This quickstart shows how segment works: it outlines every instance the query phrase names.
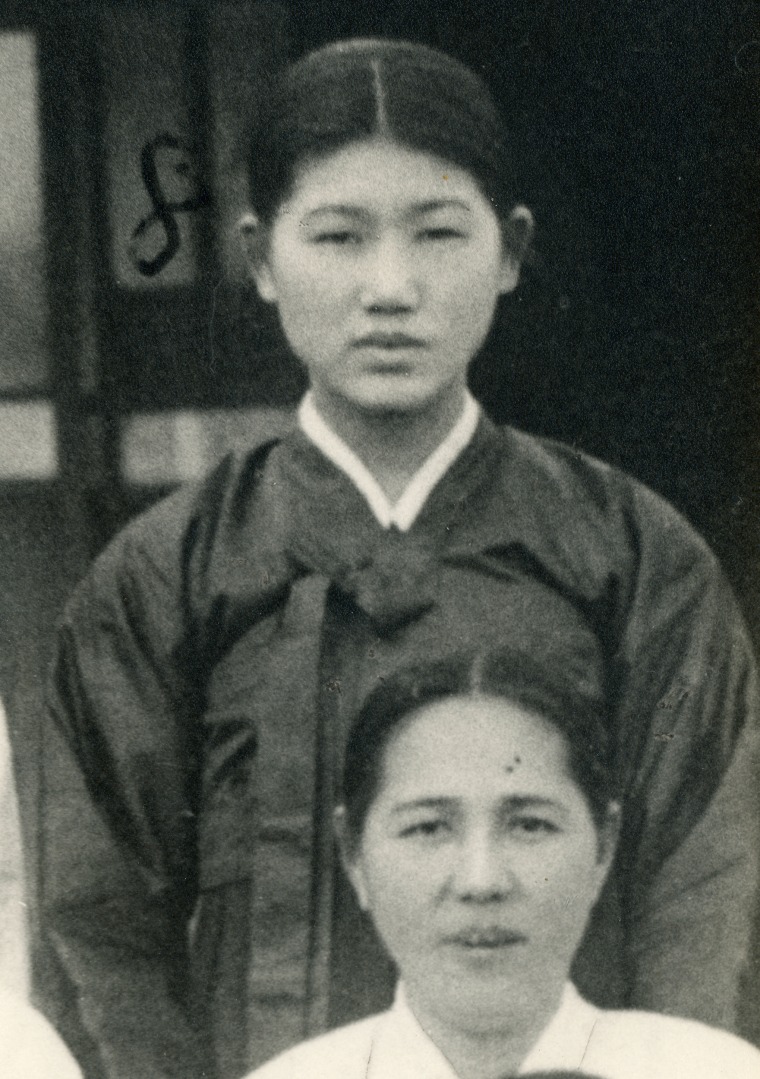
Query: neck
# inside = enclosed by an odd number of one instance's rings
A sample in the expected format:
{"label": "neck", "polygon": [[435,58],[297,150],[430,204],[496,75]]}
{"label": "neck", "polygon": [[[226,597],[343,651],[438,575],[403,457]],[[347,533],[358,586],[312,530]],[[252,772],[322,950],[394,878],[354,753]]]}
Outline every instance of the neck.
{"label": "neck", "polygon": [[357,455],[372,474],[391,501],[398,499],[411,479],[430,455],[446,437],[461,416],[464,403],[465,387],[458,387],[434,406],[418,411],[370,411],[357,409],[353,404],[327,397],[314,390],[315,405],[323,418]]}
{"label": "neck", "polygon": [[490,1024],[479,1015],[476,1022],[468,1023],[466,1010],[461,1010],[451,1017],[440,1017],[420,1006],[410,996],[410,1006],[421,1026],[451,1064],[459,1079],[502,1079],[515,1075],[558,1008],[562,992],[555,993],[540,1002],[516,1002],[508,1017],[499,1016]]}

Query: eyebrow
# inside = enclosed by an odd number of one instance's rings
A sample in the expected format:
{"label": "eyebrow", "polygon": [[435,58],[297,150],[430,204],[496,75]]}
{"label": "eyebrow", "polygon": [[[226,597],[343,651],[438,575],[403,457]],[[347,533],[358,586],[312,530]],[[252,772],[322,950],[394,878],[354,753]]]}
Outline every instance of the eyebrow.
{"label": "eyebrow", "polygon": [[[472,214],[472,208],[466,201],[455,198],[448,198],[444,199],[436,199],[414,204],[410,208],[410,214],[418,215],[443,209],[458,209]],[[370,212],[363,208],[352,204],[337,203],[317,206],[304,214],[302,220],[306,221],[323,214],[341,214],[356,217],[364,217],[371,216]]]}
{"label": "eyebrow", "polygon": [[358,207],[347,204],[326,204],[314,208],[306,212],[303,216],[303,220],[307,220],[318,215],[332,213],[356,216],[366,216],[366,211]]}
{"label": "eyebrow", "polygon": [[417,204],[413,208],[414,212],[423,213],[441,209],[452,208],[464,210],[468,213],[472,213],[472,208],[465,200],[454,198],[430,200],[426,202]]}
{"label": "eyebrow", "polygon": [[[527,795],[514,795],[503,798],[501,804],[512,810],[518,810],[536,808],[552,808],[562,810],[561,802],[548,797]],[[397,814],[416,809],[442,809],[460,801],[457,797],[442,797],[421,798],[399,803],[392,808],[392,813]]]}

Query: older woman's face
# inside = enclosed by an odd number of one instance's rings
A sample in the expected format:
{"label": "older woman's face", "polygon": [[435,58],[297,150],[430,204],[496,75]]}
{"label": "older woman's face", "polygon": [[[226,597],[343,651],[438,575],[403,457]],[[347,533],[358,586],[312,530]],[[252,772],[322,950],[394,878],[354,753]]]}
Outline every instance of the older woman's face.
{"label": "older woman's face", "polygon": [[362,906],[368,910],[399,969],[416,1012],[488,1029],[535,998],[540,1007],[555,1005],[609,865],[584,796],[567,770],[565,738],[546,721],[501,698],[453,698],[422,708],[401,727],[386,748],[381,787],[368,813],[359,846],[348,866]]}
{"label": "older woman's face", "polygon": [[254,270],[261,295],[278,306],[281,323],[291,346],[307,368],[316,397],[327,411],[333,402],[369,410],[419,410],[452,394],[462,396],[468,364],[487,334],[499,294],[515,288],[519,268],[517,260],[503,251],[498,218],[470,175],[434,157],[384,141],[372,140],[350,145],[301,169],[291,196],[281,207],[271,229],[265,258]]}

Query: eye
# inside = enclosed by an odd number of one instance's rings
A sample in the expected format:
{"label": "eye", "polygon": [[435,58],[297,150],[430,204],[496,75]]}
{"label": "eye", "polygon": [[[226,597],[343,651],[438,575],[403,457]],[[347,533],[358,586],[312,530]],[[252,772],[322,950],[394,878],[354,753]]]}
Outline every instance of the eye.
{"label": "eye", "polygon": [[312,237],[312,242],[319,245],[342,246],[346,246],[359,243],[361,240],[360,234],[355,231],[347,229],[333,229],[319,232]]}
{"label": "eye", "polygon": [[448,822],[441,818],[432,818],[413,822],[404,826],[399,833],[402,838],[416,838],[423,839],[442,838],[450,831]]}
{"label": "eye", "polygon": [[460,229],[453,226],[432,226],[422,229],[419,234],[420,238],[424,240],[437,241],[442,241],[460,239],[466,238],[466,234]]}
{"label": "eye", "polygon": [[522,815],[512,819],[509,823],[509,830],[511,834],[524,841],[535,842],[559,834],[560,828],[556,822],[550,818],[538,815]]}

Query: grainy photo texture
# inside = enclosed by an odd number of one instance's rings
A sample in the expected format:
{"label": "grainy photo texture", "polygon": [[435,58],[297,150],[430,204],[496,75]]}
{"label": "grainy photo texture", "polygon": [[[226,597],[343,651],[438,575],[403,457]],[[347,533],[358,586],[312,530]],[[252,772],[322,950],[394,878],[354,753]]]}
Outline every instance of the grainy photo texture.
{"label": "grainy photo texture", "polygon": [[571,1075],[595,1079],[760,1078],[758,646],[760,639],[760,427],[757,324],[757,137],[760,22],[757,3],[464,3],[250,2],[246,0],[10,0],[0,11],[0,924],[0,1054],[6,1079],[499,1079]]}

